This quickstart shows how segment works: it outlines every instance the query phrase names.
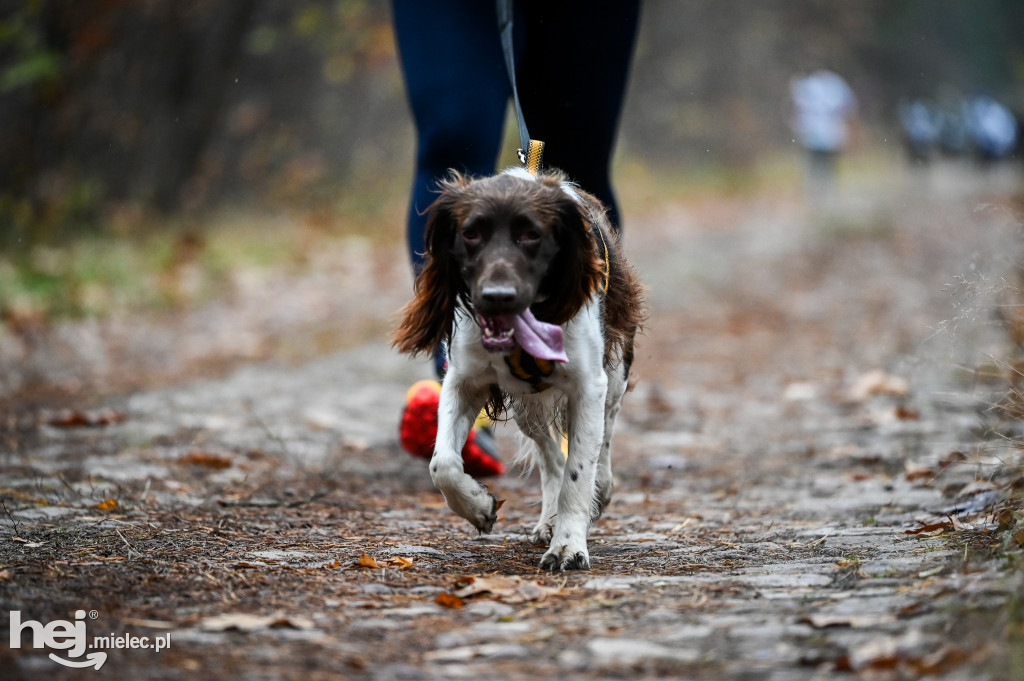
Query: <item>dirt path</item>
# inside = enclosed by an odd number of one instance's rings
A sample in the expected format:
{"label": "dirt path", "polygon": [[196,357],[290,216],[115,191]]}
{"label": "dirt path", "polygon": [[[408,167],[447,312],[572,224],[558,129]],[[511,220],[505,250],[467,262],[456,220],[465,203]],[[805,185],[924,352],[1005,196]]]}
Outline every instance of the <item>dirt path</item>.
{"label": "dirt path", "polygon": [[[997,183],[949,167],[841,196],[818,210],[783,200],[668,205],[631,226],[628,249],[651,289],[653,315],[638,358],[639,385],[626,401],[615,446],[617,495],[591,535],[591,571],[549,575],[534,568],[543,550],[524,541],[540,500],[535,479],[508,475],[490,484],[504,504],[494,535],[479,536],[446,509],[420,462],[399,451],[394,431],[405,388],[429,371],[374,341],[297,366],[254,363],[228,375],[99,401],[83,399],[72,411],[12,410],[1,427],[0,609],[44,623],[82,616],[89,636],[171,637],[168,649],[110,649],[99,672],[65,668],[47,658],[48,651],[81,661],[75,650],[33,650],[28,629],[19,650],[0,645],[3,679],[231,679],[624,678],[655,677],[774,680],[857,678],[1010,679],[1021,673],[1019,618],[1007,604],[1022,585],[990,548],[990,529],[1021,463],[1015,449],[983,438],[997,384],[971,370],[1004,353],[1006,341],[994,317],[1000,279],[1018,262],[1020,222]],[[365,307],[351,323],[378,329],[386,315]],[[404,280],[382,276],[382,300],[400,299]],[[508,452],[510,432],[498,434]]]}

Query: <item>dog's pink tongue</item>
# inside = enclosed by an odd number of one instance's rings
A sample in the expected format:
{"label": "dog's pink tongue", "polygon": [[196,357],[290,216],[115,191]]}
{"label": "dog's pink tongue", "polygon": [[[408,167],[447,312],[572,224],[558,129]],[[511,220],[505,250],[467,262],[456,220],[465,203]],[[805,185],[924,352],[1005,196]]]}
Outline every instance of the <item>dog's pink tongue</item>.
{"label": "dog's pink tongue", "polygon": [[513,325],[516,340],[523,349],[535,358],[563,362],[569,361],[564,349],[563,331],[559,326],[539,321],[534,316],[530,310],[526,310],[514,318]]}

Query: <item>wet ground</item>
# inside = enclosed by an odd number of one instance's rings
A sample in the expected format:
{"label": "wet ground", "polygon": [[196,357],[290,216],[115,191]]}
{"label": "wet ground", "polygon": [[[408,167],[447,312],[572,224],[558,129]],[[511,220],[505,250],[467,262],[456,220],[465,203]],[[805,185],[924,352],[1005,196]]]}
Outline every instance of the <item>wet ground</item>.
{"label": "wet ground", "polygon": [[[637,387],[626,398],[614,447],[616,497],[591,534],[591,571],[551,574],[535,569],[543,550],[525,541],[540,506],[536,476],[510,474],[488,483],[504,504],[493,534],[482,536],[447,510],[421,462],[397,448],[397,420],[407,386],[431,373],[425,363],[396,356],[381,337],[410,287],[400,249],[356,243],[324,255],[305,272],[243,281],[231,298],[176,318],[80,323],[9,341],[1,379],[10,398],[0,430],[0,608],[41,623],[77,620],[89,636],[170,637],[168,648],[33,649],[32,629],[22,631],[19,648],[0,646],[3,679],[171,679],[682,678],[788,680],[852,678],[1011,679],[1022,673],[1021,577],[1001,549],[1022,464],[1012,431],[991,407],[1007,393],[998,369],[1012,354],[1007,332],[1020,249],[1019,182],[1013,177],[947,167],[864,182],[822,204],[767,196],[668,203],[646,210],[629,228],[627,250],[649,287],[652,316],[638,352]],[[105,651],[99,671],[62,667],[46,653],[79,663]],[[511,459],[512,429],[499,427],[498,439]],[[28,391],[39,380],[55,390]]]}

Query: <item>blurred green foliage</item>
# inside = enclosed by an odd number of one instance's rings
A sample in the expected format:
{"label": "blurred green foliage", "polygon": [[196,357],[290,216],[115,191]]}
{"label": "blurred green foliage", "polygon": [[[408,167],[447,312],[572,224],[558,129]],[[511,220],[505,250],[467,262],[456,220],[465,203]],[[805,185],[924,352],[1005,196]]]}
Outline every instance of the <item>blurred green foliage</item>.
{"label": "blurred green foliage", "polygon": [[0,92],[8,92],[17,88],[41,84],[46,85],[54,82],[60,77],[61,57],[59,52],[46,44],[41,24],[41,14],[44,7],[44,0],[30,0],[13,9],[7,16],[0,19],[0,51],[7,53],[10,63],[0,70]]}
{"label": "blurred green foliage", "polygon": [[[214,228],[226,208],[258,217],[285,214],[329,232],[359,232],[399,240],[414,140],[395,54],[388,4],[366,0],[74,0],[25,0],[0,11],[0,318],[93,314],[124,305],[167,306],[216,286],[237,261],[288,261],[290,234],[263,230],[256,239],[242,230]],[[617,161],[623,192],[649,198],[705,192],[785,191],[800,176],[788,127],[787,84],[793,73],[807,68],[830,67],[846,76],[860,96],[862,120],[873,140],[896,140],[894,108],[903,96],[932,96],[941,88],[963,94],[985,89],[1024,112],[1024,4],[1016,0],[864,0],[852,4],[823,0],[676,0],[646,2]],[[200,272],[200,284],[185,292],[180,285],[185,271]]]}
{"label": "blurred green foliage", "polygon": [[[145,4],[123,0],[30,0],[0,14],[0,159],[0,249],[59,242],[75,235],[104,232],[116,235],[160,225],[155,216],[191,215],[201,224],[201,214],[226,202],[248,201],[268,209],[295,208],[330,210],[354,174],[392,175],[391,167],[404,162],[410,144],[400,79],[395,66],[387,5],[356,0],[323,0],[283,3],[266,0],[154,0]],[[125,214],[140,218],[125,226]]]}

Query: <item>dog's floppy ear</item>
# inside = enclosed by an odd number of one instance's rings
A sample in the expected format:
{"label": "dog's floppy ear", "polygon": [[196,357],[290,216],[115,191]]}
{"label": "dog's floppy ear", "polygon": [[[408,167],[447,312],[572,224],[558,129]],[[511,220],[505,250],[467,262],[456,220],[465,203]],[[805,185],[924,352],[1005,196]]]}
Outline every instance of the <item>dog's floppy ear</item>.
{"label": "dog's floppy ear", "polygon": [[399,351],[412,354],[437,351],[443,341],[450,341],[457,302],[468,294],[452,252],[457,226],[457,208],[469,179],[454,171],[450,177],[440,183],[441,193],[428,210],[428,217],[425,230],[426,264],[415,280],[415,297],[402,310],[402,322],[393,337],[393,344]]}
{"label": "dog's floppy ear", "polygon": [[607,224],[603,209],[597,201],[583,192],[576,192],[580,199],[576,200],[559,186],[554,229],[559,248],[541,288],[546,297],[543,302],[533,307],[537,317],[553,324],[564,324],[574,316],[588,301],[595,292],[603,288],[605,276],[604,256],[598,247],[598,238],[594,231],[600,223]]}

